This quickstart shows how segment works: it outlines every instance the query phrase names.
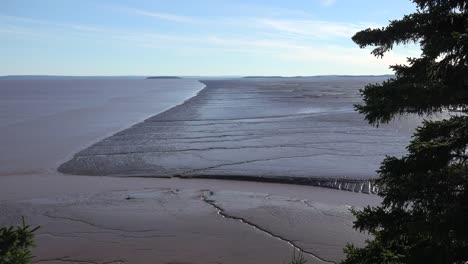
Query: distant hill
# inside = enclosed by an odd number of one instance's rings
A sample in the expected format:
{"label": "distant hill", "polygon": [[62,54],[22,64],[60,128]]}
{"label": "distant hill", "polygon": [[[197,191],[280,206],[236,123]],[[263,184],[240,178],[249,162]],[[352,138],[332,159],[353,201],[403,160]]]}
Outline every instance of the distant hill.
{"label": "distant hill", "polygon": [[245,78],[248,79],[259,78],[361,78],[384,77],[391,78],[395,76],[390,74],[388,75],[326,75],[306,76],[246,76],[241,78]]}
{"label": "distant hill", "polygon": [[288,77],[278,76],[244,76],[246,77],[242,77],[247,79],[252,78],[286,78]]}
{"label": "distant hill", "polygon": [[143,76],[72,76],[52,75],[9,75],[5,76],[0,76],[0,80],[63,80],[94,79],[142,79],[145,77]]}
{"label": "distant hill", "polygon": [[145,78],[147,79],[182,79],[181,77],[175,76],[151,76],[149,77]]}
{"label": "distant hill", "polygon": [[392,74],[386,74],[384,75],[326,75],[310,76],[306,76],[303,78],[319,78],[323,77],[334,78],[380,78],[382,77],[391,78],[396,76]]}

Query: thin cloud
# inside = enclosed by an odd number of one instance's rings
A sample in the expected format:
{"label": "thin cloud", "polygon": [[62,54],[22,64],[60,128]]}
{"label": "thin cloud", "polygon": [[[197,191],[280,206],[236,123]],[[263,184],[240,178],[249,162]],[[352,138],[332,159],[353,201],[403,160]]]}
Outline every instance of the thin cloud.
{"label": "thin cloud", "polygon": [[321,0],[321,4],[324,6],[330,6],[334,4],[335,4],[336,0]]}
{"label": "thin cloud", "polygon": [[0,21],[4,20],[3,21],[4,23],[11,24],[30,24],[34,25],[38,24],[42,25],[46,25],[63,28],[67,28],[76,30],[81,31],[91,31],[96,32],[105,30],[101,28],[93,25],[84,24],[64,23],[58,23],[45,20],[28,18],[26,17],[12,16],[4,15],[0,14]]}
{"label": "thin cloud", "polygon": [[200,23],[204,22],[204,20],[189,16],[186,16],[174,14],[164,13],[149,11],[138,9],[127,9],[130,13],[143,16],[150,17],[161,20],[180,23]]}
{"label": "thin cloud", "polygon": [[349,23],[345,23],[329,21],[300,20],[274,19],[268,19],[256,19],[257,25],[267,29],[299,35],[324,39],[333,38],[349,38],[355,34],[358,31],[368,27],[369,25]]}
{"label": "thin cloud", "polygon": [[12,16],[0,14],[0,20],[8,21],[10,22],[29,23],[48,24],[49,24],[49,22],[41,20],[29,18],[24,17]]}
{"label": "thin cloud", "polygon": [[[204,32],[195,31],[191,34],[163,34],[156,32],[144,32],[120,28],[109,28],[90,25],[56,23],[48,21],[19,17],[4,16],[0,15],[0,20],[7,21],[11,24],[21,25],[21,29],[11,26],[0,31],[10,34],[30,34],[55,33],[48,32],[48,28],[64,30],[64,36],[103,41],[107,41],[111,44],[117,42],[134,47],[175,50],[179,53],[189,50],[194,54],[205,54],[209,55],[210,51],[244,53],[251,55],[266,55],[279,61],[291,61],[313,63],[333,63],[368,67],[368,65],[387,65],[406,62],[406,52],[389,54],[382,60],[375,59],[370,55],[368,50],[361,50],[343,43],[342,39],[349,39],[356,32],[364,28],[374,27],[368,23],[356,24],[327,21],[257,18],[252,17],[240,20],[225,18],[211,20],[206,25]],[[147,12],[139,9],[131,11],[135,14],[152,17],[176,23],[189,23],[200,22],[196,18],[176,15]],[[35,24],[47,25],[50,27],[37,27]],[[238,31],[243,33],[236,36],[231,33]],[[210,24],[216,24],[216,27],[210,28]],[[231,32],[225,28],[237,30]]]}
{"label": "thin cloud", "polygon": [[222,48],[236,48],[237,51],[242,52],[267,53],[278,59],[290,61],[315,62],[323,62],[325,61],[337,63],[354,64],[363,66],[371,64],[376,65],[406,64],[407,54],[391,52],[382,58],[384,59],[378,59],[372,56],[368,50],[359,49],[358,47],[347,47],[336,45],[307,45],[290,42],[286,40],[268,39],[235,39],[216,37],[205,38],[206,44],[213,45]]}

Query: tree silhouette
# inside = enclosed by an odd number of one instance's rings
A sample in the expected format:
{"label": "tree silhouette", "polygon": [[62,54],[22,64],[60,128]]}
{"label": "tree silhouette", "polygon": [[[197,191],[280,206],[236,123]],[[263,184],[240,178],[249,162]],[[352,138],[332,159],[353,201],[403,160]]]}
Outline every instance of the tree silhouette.
{"label": "tree silhouette", "polygon": [[34,233],[39,227],[32,228],[25,223],[24,216],[22,219],[22,224],[16,227],[11,226],[9,227],[0,227],[0,264],[26,264],[30,263],[33,257],[31,251],[34,246]]}
{"label": "tree silhouette", "polygon": [[392,22],[386,27],[378,29],[368,29],[358,32],[352,39],[362,48],[370,46],[375,47],[372,54],[380,58],[396,44],[419,43],[422,50],[421,58],[408,58],[408,64],[391,66],[395,73],[395,77],[380,84],[370,84],[361,91],[364,103],[355,107],[373,125],[388,122],[398,115],[411,113],[425,115],[444,111],[451,114],[447,119],[436,121],[426,121],[417,129],[407,149],[409,154],[401,158],[388,157],[382,162],[377,183],[381,187],[382,204],[376,207],[368,207],[361,211],[353,211],[357,219],[353,225],[357,230],[370,232],[374,237],[363,249],[349,245],[345,248],[346,258],[342,263],[465,263],[468,259],[468,155],[467,151],[468,137],[468,55],[468,0],[412,0],[417,6],[417,11]]}

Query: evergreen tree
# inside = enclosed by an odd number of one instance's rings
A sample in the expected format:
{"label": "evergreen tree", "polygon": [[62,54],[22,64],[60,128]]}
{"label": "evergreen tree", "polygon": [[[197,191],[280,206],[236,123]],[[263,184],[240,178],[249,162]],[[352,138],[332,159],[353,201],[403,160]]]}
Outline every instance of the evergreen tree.
{"label": "evergreen tree", "polygon": [[435,121],[424,121],[416,131],[407,149],[409,154],[401,158],[387,157],[381,164],[378,181],[383,199],[382,205],[375,207],[369,207],[354,213],[357,219],[353,225],[357,230],[370,232],[374,237],[363,249],[348,245],[345,250],[347,257],[342,263],[346,264],[357,263],[465,263],[468,259],[468,151],[468,0],[412,0],[417,6],[417,11],[398,20],[391,21],[387,27],[376,29],[368,29],[358,32],[352,39],[362,48],[370,46],[375,47],[372,54],[380,58],[396,44],[419,43],[422,50],[421,58],[408,58],[408,64],[391,66],[395,73],[395,77],[380,84],[367,85],[361,92],[364,103],[355,107],[373,125],[388,122],[398,115],[412,113],[424,115],[447,111],[452,114],[447,119]]}
{"label": "evergreen tree", "polygon": [[32,249],[35,245],[34,244],[34,233],[39,227],[32,228],[25,223],[24,216],[22,219],[22,224],[16,227],[11,226],[9,227],[0,227],[0,264],[27,264],[31,263],[33,257],[32,254]]}

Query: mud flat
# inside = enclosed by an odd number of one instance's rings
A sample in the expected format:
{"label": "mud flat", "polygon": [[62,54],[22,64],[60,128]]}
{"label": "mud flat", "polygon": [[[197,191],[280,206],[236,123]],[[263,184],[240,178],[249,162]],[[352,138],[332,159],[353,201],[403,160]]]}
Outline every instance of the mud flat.
{"label": "mud flat", "polygon": [[[3,148],[0,170],[0,225],[18,224],[23,215],[32,226],[41,225],[37,235],[34,263],[165,263],[221,263],[225,264],[252,263],[286,263],[294,250],[303,252],[309,263],[338,263],[343,256],[342,248],[348,243],[363,244],[367,236],[352,229],[353,217],[348,210],[380,203],[379,196],[316,187],[276,183],[198,179],[206,177],[292,182],[322,179],[339,184],[347,177],[347,181],[371,178],[380,158],[370,154],[401,153],[411,127],[403,122],[378,129],[369,128],[352,110],[352,103],[358,101],[357,89],[366,83],[381,79],[348,80],[270,80],[257,79],[203,82],[209,86],[184,103],[103,140],[108,135],[139,121],[153,111],[157,113],[183,101],[186,96],[201,89],[201,84],[188,83],[183,90],[176,91],[168,84],[154,91],[155,79],[147,82],[152,84],[129,93],[127,83],[117,87],[110,83],[104,90],[97,90],[87,81],[81,81],[80,89],[71,89],[77,83],[69,84],[68,92],[35,83],[20,90],[2,89],[0,138]],[[60,168],[62,172],[93,175],[61,175],[55,169],[63,160],[94,142],[99,142],[82,151]],[[189,178],[156,178],[176,175]],[[83,106],[82,99],[92,100]]]}
{"label": "mud flat", "polygon": [[207,86],[199,94],[182,104],[112,136],[80,152],[70,161],[62,165],[59,170],[67,174],[157,177],[190,177],[240,179],[307,184],[369,193],[375,191],[371,180],[385,155],[403,155],[413,129],[419,121],[413,118],[404,118],[392,124],[377,128],[371,127],[352,108],[360,100],[358,89],[371,82],[380,82],[385,79],[381,77],[324,77],[319,78],[269,78],[201,81]]}
{"label": "mud flat", "polygon": [[165,263],[221,263],[225,264],[252,263],[285,263],[292,255],[294,249],[303,252],[309,263],[337,263],[343,256],[342,248],[348,243],[362,245],[367,236],[351,229],[353,219],[348,209],[379,203],[379,198],[374,195],[355,193],[316,187],[280,184],[200,179],[170,179],[52,175],[0,176],[0,225],[18,224],[23,215],[32,226],[41,225],[36,238],[37,246],[34,252],[34,263]]}

